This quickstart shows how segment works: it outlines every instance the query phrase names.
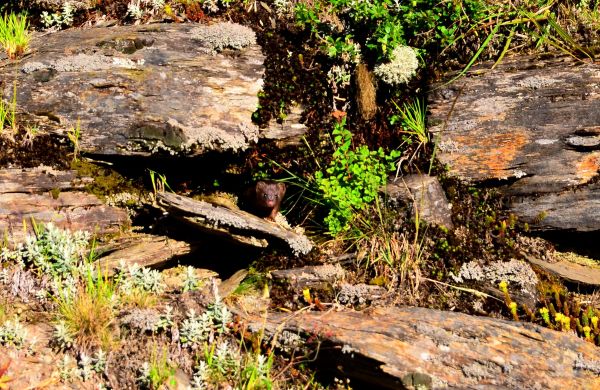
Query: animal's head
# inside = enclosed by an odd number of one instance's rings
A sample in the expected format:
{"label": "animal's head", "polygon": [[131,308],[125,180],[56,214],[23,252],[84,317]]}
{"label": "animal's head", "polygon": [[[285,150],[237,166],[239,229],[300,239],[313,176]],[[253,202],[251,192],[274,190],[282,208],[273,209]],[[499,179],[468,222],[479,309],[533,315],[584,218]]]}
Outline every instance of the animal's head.
{"label": "animal's head", "polygon": [[259,181],[256,185],[256,192],[258,199],[258,201],[266,207],[274,207],[281,202],[282,198],[285,193],[286,187],[284,183],[268,182],[263,181]]}

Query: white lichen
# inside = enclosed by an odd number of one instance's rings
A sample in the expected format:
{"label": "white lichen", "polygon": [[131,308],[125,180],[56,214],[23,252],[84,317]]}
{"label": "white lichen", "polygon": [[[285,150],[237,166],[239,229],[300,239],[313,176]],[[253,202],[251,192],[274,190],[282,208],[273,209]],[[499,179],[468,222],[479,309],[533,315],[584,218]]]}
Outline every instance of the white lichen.
{"label": "white lichen", "polygon": [[415,51],[413,48],[406,46],[397,46],[392,53],[392,58],[390,62],[378,65],[374,68],[374,74],[380,79],[389,85],[396,86],[406,83],[415,75],[419,65],[417,56]]}

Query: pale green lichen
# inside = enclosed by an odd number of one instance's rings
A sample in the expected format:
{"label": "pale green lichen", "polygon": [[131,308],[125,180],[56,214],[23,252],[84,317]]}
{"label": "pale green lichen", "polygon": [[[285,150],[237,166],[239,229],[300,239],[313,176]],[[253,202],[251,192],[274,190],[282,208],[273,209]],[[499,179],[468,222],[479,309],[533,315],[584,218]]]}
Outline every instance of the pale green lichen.
{"label": "pale green lichen", "polygon": [[407,83],[416,73],[419,64],[415,50],[413,48],[406,46],[397,46],[392,53],[392,59],[390,62],[378,65],[375,67],[374,72],[377,77],[386,83],[394,86]]}

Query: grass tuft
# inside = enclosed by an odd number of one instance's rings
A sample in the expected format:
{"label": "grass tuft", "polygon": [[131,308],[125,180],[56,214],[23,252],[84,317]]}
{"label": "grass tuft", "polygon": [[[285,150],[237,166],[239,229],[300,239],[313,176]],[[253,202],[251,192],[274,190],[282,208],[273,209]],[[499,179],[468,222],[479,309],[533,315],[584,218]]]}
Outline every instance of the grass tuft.
{"label": "grass tuft", "polygon": [[28,31],[29,23],[25,14],[19,15],[9,13],[0,18],[0,44],[5,50],[9,58],[13,60],[19,58],[24,54],[28,47],[30,39],[30,35]]}

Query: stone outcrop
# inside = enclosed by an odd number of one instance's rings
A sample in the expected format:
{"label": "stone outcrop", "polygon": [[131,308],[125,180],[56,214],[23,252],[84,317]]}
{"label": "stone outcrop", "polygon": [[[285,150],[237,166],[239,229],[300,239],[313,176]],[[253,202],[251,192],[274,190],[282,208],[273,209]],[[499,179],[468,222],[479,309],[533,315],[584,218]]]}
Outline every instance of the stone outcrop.
{"label": "stone outcrop", "polygon": [[26,235],[32,233],[33,224],[51,222],[61,228],[73,230],[86,230],[96,234],[119,233],[125,225],[129,225],[129,219],[125,210],[106,205],[96,196],[86,192],[85,187],[93,179],[89,178],[79,178],[75,171],[60,171],[47,167],[42,166],[37,168],[7,168],[0,170],[0,233],[9,240],[11,244],[22,241]]}
{"label": "stone outcrop", "polygon": [[196,155],[211,151],[241,151],[258,139],[259,129],[250,119],[258,104],[257,94],[262,87],[263,56],[251,29],[232,23],[220,23],[211,25],[169,24],[73,29],[35,36],[31,44],[31,54],[19,62],[3,64],[0,68],[0,79],[4,81],[3,95],[9,102],[16,81],[18,110],[42,129],[60,133],[79,124],[81,131],[79,146],[83,152],[104,155],[151,155],[155,153],[185,155]]}
{"label": "stone outcrop", "polygon": [[266,319],[258,317],[249,319],[250,328],[254,331],[265,331],[275,337],[279,345],[290,345],[301,340],[318,340],[317,364],[320,368],[340,372],[352,379],[353,387],[360,384],[373,388],[402,389],[424,388],[441,389],[472,389],[491,388],[514,389],[591,389],[600,387],[600,361],[597,357],[597,346],[578,338],[573,332],[557,332],[537,325],[435,310],[409,307],[403,308],[372,308],[361,312],[349,311],[305,312],[289,314],[270,313]]}
{"label": "stone outcrop", "polygon": [[160,192],[157,196],[158,203],[172,215],[213,234],[223,237],[227,237],[236,242],[259,247],[264,247],[263,241],[270,242],[283,242],[295,255],[306,254],[313,248],[312,242],[304,235],[241,210],[196,200],[172,193]]}
{"label": "stone outcrop", "polygon": [[569,57],[519,58],[505,59],[492,71],[489,63],[472,70],[467,76],[449,84],[432,85],[429,97],[429,126],[438,142],[438,158],[449,166],[451,174],[472,182],[483,182],[497,186],[511,199],[507,207],[534,229],[592,231],[600,229],[600,188],[597,182],[600,165],[600,111],[598,107],[600,100],[600,69],[596,63],[582,63]]}

